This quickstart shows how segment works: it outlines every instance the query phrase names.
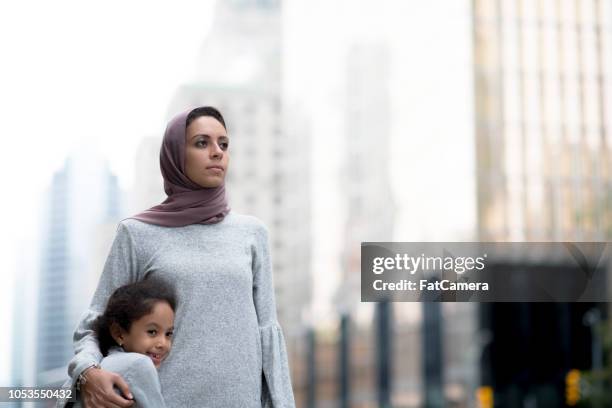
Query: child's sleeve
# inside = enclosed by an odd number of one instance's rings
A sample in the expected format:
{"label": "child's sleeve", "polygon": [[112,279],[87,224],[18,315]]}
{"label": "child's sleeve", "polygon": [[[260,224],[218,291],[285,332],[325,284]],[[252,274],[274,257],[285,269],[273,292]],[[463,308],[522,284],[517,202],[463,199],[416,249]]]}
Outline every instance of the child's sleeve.
{"label": "child's sleeve", "polygon": [[95,319],[104,311],[108,299],[115,289],[121,286],[137,281],[139,278],[136,248],[130,232],[124,223],[120,222],[117,228],[116,234],[106,261],[95,293],[88,309],[82,316],[73,334],[73,343],[75,354],[68,366],[68,373],[74,386],[79,376],[84,370],[92,365],[101,361],[102,356],[97,339],[92,329]]}
{"label": "child's sleeve", "polygon": [[151,359],[141,354],[131,365],[128,372],[124,377],[129,386],[131,392],[138,407],[147,408],[165,408],[166,406],[162,394],[158,373]]}
{"label": "child's sleeve", "polygon": [[255,249],[253,259],[253,296],[258,319],[262,350],[263,375],[262,382],[262,400],[264,407],[283,408],[289,407],[294,408],[295,404],[291,381],[285,342],[282,330],[277,320],[276,308],[267,230],[262,223],[258,228],[255,240]]}

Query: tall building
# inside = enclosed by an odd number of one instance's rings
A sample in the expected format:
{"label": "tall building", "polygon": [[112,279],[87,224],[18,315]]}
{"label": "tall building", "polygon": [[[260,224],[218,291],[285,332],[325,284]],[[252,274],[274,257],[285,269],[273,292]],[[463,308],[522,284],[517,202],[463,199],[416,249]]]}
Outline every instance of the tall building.
{"label": "tall building", "polygon": [[[343,276],[335,300],[339,313],[349,313],[354,322],[350,361],[352,377],[351,404],[358,404],[360,400],[373,399],[376,394],[377,342],[382,340],[375,336],[378,325],[373,303],[360,303],[361,277],[360,253],[362,241],[392,241],[396,234],[397,212],[408,210],[397,203],[390,181],[399,175],[391,173],[390,164],[394,144],[391,137],[392,118],[391,75],[392,57],[389,44],[376,42],[350,46],[347,53],[346,70],[345,127],[346,131],[345,158],[341,183],[347,212],[342,259]],[[456,345],[469,345],[474,339],[475,317],[474,308],[468,304],[445,305],[434,318],[444,322],[444,329],[440,334],[440,347],[422,344],[426,327],[423,304],[396,302],[390,308],[392,320],[390,356],[393,361],[392,378],[392,396],[394,404],[412,404],[424,397],[423,386],[428,383],[423,368],[426,354],[437,357],[444,368],[443,374],[446,387],[437,391],[454,400],[466,400],[465,395],[460,395],[475,375],[475,364],[459,353],[467,347],[457,349]],[[413,136],[415,140],[429,136],[424,134]],[[419,177],[426,177],[427,166]],[[418,216],[411,211],[411,217]]]}
{"label": "tall building", "polygon": [[[345,79],[344,116],[345,130],[342,167],[339,175],[343,205],[346,210],[341,253],[339,257],[341,264],[341,282],[334,295],[334,304],[339,316],[348,316],[352,325],[353,336],[348,347],[348,354],[346,386],[350,401],[345,402],[350,406],[359,406],[376,395],[375,358],[373,351],[375,344],[372,334],[375,303],[361,303],[361,241],[388,241],[392,239],[394,226],[395,203],[391,189],[390,158],[390,140],[391,116],[389,78],[390,53],[387,45],[378,41],[350,45],[347,50],[345,65]],[[324,403],[332,404],[337,396],[333,385],[337,378],[337,356],[324,351],[329,346],[322,339],[319,343],[318,361],[322,368],[318,399]]]}
{"label": "tall building", "polygon": [[13,328],[11,354],[11,373],[9,385],[14,386],[29,386],[34,384],[34,357],[36,345],[36,307],[32,307],[36,302],[38,292],[37,287],[38,269],[38,256],[32,254],[38,250],[31,244],[22,243],[19,248],[18,253],[17,268],[19,272],[19,278],[15,282],[13,302]]}
{"label": "tall building", "polygon": [[92,261],[94,255],[97,229],[99,224],[119,219],[121,204],[121,196],[116,177],[110,173],[108,166],[94,151],[83,149],[68,157],[63,168],[53,175],[48,197],[41,248],[42,252],[38,300],[36,369],[38,383],[45,384],[61,381],[66,375],[66,365],[73,354],[72,335],[80,317],[87,308],[93,292],[92,277],[99,275],[100,266]]}
{"label": "tall building", "polygon": [[361,305],[369,308],[372,304],[361,304],[361,269],[360,262],[362,241],[388,241],[392,238],[395,207],[391,189],[389,164],[391,115],[390,116],[389,72],[390,57],[388,47],[381,43],[353,44],[348,50],[346,64],[345,131],[346,135],[345,154],[341,182],[347,212],[342,259],[342,283],[335,297],[335,302],[340,312],[356,311]]}
{"label": "tall building", "polygon": [[599,0],[563,1],[549,0],[534,1],[518,0],[510,1],[474,0],[474,19],[478,213],[480,240],[537,241],[599,241],[609,239],[612,234],[612,158],[610,110],[612,99],[612,38],[611,34],[612,6],[609,1]]}
{"label": "tall building", "polygon": [[[612,236],[612,158],[610,108],[612,100],[612,3],[604,0],[511,0],[507,1],[473,0],[474,38],[478,229],[480,241],[609,241]],[[480,331],[487,339],[481,350],[481,384],[493,385],[495,406],[508,407],[528,405],[561,406],[565,398],[564,376],[572,369],[588,370],[596,364],[591,355],[597,336],[585,326],[586,316],[595,311],[605,317],[606,305],[591,303],[480,304]],[[518,264],[519,268],[534,267],[528,264]]]}
{"label": "tall building", "polygon": [[299,333],[303,312],[310,299],[310,266],[308,172],[307,140],[288,129],[281,96],[281,3],[277,0],[222,0],[217,3],[212,29],[201,49],[197,64],[197,75],[193,83],[185,84],[178,89],[169,107],[169,116],[188,108],[206,105],[216,106],[225,117],[230,138],[231,160],[226,182],[229,202],[234,211],[258,216],[269,228],[274,271],[274,281],[279,319],[286,334]]}

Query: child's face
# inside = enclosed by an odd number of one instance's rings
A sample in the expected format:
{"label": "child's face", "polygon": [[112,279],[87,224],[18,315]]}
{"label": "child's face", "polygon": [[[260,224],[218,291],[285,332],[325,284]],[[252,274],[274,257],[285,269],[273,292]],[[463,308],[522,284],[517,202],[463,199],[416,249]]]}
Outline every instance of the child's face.
{"label": "child's face", "polygon": [[171,347],[173,333],[174,317],[174,312],[168,303],[164,301],[160,301],[155,304],[151,313],[137,320],[132,322],[129,333],[122,330],[120,335],[118,341],[126,352],[134,352],[144,354],[150,357],[157,368],[168,354]]}

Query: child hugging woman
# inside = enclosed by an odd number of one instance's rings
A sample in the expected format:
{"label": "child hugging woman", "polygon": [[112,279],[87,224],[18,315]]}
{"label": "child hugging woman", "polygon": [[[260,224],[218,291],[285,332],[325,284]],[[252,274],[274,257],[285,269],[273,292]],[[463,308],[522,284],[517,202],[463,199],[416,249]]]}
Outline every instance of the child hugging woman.
{"label": "child hugging woman", "polygon": [[[165,403],[162,395],[157,369],[170,352],[174,327],[174,315],[176,307],[176,298],[173,290],[164,281],[153,278],[122,286],[115,290],[109,299],[104,312],[96,320],[93,325],[93,330],[98,340],[100,349],[104,357],[99,364],[91,368],[100,368],[117,373],[127,382],[131,395],[122,395],[126,398],[134,401],[133,407],[156,408],[165,408]],[[77,401],[73,403],[59,402],[58,406],[67,407],[80,407],[84,406],[77,391]],[[121,395],[121,391],[115,387],[115,392]],[[65,386],[69,387],[70,380]],[[83,379],[80,385],[84,384]]]}
{"label": "child hugging woman", "polygon": [[[169,121],[160,148],[160,167],[166,199],[161,203],[119,222],[116,234],[89,308],[82,318],[73,335],[75,354],[67,366],[73,384],[79,384],[81,401],[88,406],[131,408],[138,397],[116,369],[96,369],[103,357],[95,334],[94,325],[115,289],[124,285],[156,277],[171,283],[181,304],[175,311],[178,330],[173,349],[157,371],[166,406],[180,408],[295,408],[295,404],[284,336],[277,318],[271,257],[267,226],[257,218],[232,211],[226,196],[225,178],[229,168],[230,136],[223,115],[215,107],[203,106],[180,112]],[[165,349],[146,346],[133,349],[133,341],[125,337],[132,332],[118,322],[115,326],[108,324],[107,330],[118,348],[121,343],[124,351],[135,351],[155,364],[163,360]],[[159,328],[154,336],[160,336],[168,330],[170,326]],[[126,319],[133,322],[133,316]]]}

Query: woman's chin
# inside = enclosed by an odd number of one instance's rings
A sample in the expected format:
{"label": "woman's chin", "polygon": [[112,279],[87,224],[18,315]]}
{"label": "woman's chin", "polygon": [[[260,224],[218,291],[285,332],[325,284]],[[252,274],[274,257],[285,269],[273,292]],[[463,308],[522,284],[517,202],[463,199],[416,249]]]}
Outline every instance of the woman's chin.
{"label": "woman's chin", "polygon": [[198,185],[204,188],[215,188],[219,187],[224,184],[224,179],[221,177],[218,178],[210,179],[203,181],[197,182]]}

